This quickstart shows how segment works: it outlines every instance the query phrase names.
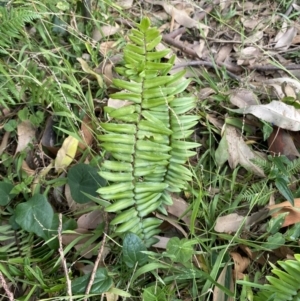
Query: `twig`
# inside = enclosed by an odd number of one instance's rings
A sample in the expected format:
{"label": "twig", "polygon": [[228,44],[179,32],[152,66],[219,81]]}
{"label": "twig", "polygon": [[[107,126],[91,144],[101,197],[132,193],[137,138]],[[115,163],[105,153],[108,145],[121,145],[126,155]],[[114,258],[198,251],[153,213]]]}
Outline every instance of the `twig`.
{"label": "twig", "polygon": [[[108,231],[108,219],[107,212],[104,212],[104,217],[105,225],[103,239],[102,238],[101,246],[98,253],[97,258],[95,262],[91,276],[85,292],[85,295],[89,295],[91,289],[94,282],[96,271],[97,273],[98,266],[101,260],[105,245]],[[87,301],[87,298],[85,298],[84,301]]]}
{"label": "twig", "polygon": [[290,70],[298,70],[300,69],[300,65],[298,64],[294,64],[292,65],[282,65],[282,67],[271,65],[257,65],[249,66],[248,68],[252,70],[266,71],[270,71],[285,70],[283,69]]}
{"label": "twig", "polygon": [[58,233],[59,247],[59,251],[63,267],[66,279],[67,285],[67,291],[69,298],[70,301],[72,301],[73,300],[72,295],[72,291],[70,278],[69,277],[68,270],[65,257],[64,256],[62,241],[62,215],[60,212],[59,217],[59,222]]}
{"label": "twig", "polygon": [[0,272],[0,280],[1,284],[5,291],[9,300],[12,301],[16,300],[14,298],[14,297],[13,293],[9,290],[7,283],[4,277],[3,276],[2,272]]}

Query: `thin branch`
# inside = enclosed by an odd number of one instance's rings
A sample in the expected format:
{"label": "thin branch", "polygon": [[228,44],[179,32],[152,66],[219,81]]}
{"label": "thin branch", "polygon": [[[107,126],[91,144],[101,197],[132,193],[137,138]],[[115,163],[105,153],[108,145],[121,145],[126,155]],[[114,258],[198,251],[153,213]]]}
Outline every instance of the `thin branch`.
{"label": "thin branch", "polygon": [[[85,295],[89,295],[91,289],[94,282],[96,271],[97,273],[98,266],[102,258],[103,253],[106,241],[108,230],[108,219],[107,212],[104,212],[104,216],[105,226],[103,238],[101,244],[101,246],[98,253],[97,258],[95,262],[91,276],[85,292]],[[84,301],[87,301],[87,298],[85,298]]]}
{"label": "thin branch", "polygon": [[72,293],[71,282],[69,277],[68,270],[66,260],[64,256],[64,254],[62,242],[62,215],[60,212],[59,217],[59,222],[58,233],[59,247],[59,251],[63,267],[66,279],[67,285],[67,291],[69,298],[70,301],[74,300],[73,299],[72,297]]}

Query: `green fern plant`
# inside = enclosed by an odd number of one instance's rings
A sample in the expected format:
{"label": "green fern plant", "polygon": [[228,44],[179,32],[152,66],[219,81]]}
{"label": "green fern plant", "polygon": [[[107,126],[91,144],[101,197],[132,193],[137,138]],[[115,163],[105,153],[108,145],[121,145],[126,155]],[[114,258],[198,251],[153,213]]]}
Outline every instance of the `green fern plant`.
{"label": "green fern plant", "polygon": [[31,10],[25,9],[21,7],[16,9],[14,8],[0,7],[0,19],[1,23],[0,32],[0,52],[8,54],[8,51],[4,48],[12,44],[11,39],[18,39],[25,35],[24,30],[25,23],[30,22],[35,19],[41,18],[39,14]]}
{"label": "green fern plant", "polygon": [[114,202],[106,208],[106,211],[117,213],[111,224],[116,226],[116,233],[123,233],[129,231],[138,234],[146,243],[154,235],[158,233],[161,220],[155,217],[147,217],[152,212],[160,212],[167,214],[164,206],[173,204],[169,192],[179,192],[187,188],[187,184],[192,178],[192,172],[184,165],[189,157],[195,155],[195,152],[190,150],[200,145],[196,143],[184,141],[193,133],[193,127],[198,123],[198,116],[185,114],[196,107],[195,98],[188,96],[175,97],[180,93],[184,91],[191,81],[183,78],[184,72],[168,75],[173,65],[175,57],[171,58],[168,62],[160,62],[170,50],[156,51],[155,47],[160,43],[162,37],[157,29],[150,26],[149,18],[144,18],[136,29],[132,29],[129,37],[130,41],[124,49],[124,65],[116,69],[125,79],[115,79],[113,83],[118,88],[123,90],[109,96],[112,98],[130,102],[130,104],[117,109],[109,107],[104,108],[106,112],[113,121],[100,124],[105,133],[99,136],[103,149],[110,153],[110,159],[103,162],[100,175],[111,183],[109,186],[101,188],[98,191],[103,199]]}
{"label": "green fern plant", "polygon": [[300,254],[295,255],[296,260],[279,261],[278,263],[281,268],[276,267],[273,265],[272,273],[278,277],[270,276],[266,277],[270,284],[265,284],[261,289],[259,293],[254,297],[254,301],[265,301],[269,300],[276,301],[288,301],[286,300],[298,301],[300,298],[300,284],[299,280],[300,270]]}

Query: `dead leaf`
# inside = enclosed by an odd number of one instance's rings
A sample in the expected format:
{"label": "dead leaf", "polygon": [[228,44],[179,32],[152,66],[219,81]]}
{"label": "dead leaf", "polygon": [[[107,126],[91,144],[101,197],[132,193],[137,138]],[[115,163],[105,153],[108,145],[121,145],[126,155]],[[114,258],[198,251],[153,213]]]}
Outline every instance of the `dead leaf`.
{"label": "dead leaf", "polygon": [[3,136],[2,135],[2,140],[0,146],[0,155],[2,155],[8,144],[8,141],[10,136],[10,132],[5,132]]}
{"label": "dead leaf", "polygon": [[221,143],[216,151],[216,156],[221,152],[226,152],[229,164],[232,169],[235,169],[237,166],[239,164],[246,169],[251,171],[257,175],[261,177],[265,177],[263,170],[253,163],[253,159],[260,158],[257,152],[252,151],[250,147],[244,141],[241,134],[236,128],[232,126],[226,125],[223,138],[226,142]]}
{"label": "dead leaf", "polygon": [[85,61],[81,58],[77,58],[77,61],[79,61],[84,72],[85,72],[94,76],[95,77],[96,77],[98,83],[100,88],[103,88],[103,81],[101,76],[90,68],[87,63],[86,61]]}
{"label": "dead leaf", "polygon": [[[116,109],[126,106],[133,104],[133,102],[115,99],[113,99],[109,98],[107,105],[109,107],[115,108]],[[126,91],[121,91],[124,92]]]}
{"label": "dead leaf", "polygon": [[65,186],[65,194],[64,194],[68,205],[69,207],[70,212],[75,213],[76,213],[90,207],[94,205],[94,203],[92,202],[90,202],[82,204],[78,203],[74,201],[71,195],[70,187],[67,183]]}
{"label": "dead leaf", "polygon": [[81,126],[81,135],[83,142],[80,141],[78,144],[78,149],[76,153],[76,157],[82,153],[86,148],[92,144],[93,140],[92,127],[92,123],[91,118],[87,115],[85,115],[82,121]]}
{"label": "dead leaf", "polygon": [[250,36],[245,39],[244,42],[246,44],[254,44],[260,40],[262,39],[263,35],[263,31],[257,31],[257,32]]}
{"label": "dead leaf", "polygon": [[227,44],[223,46],[222,46],[218,52],[215,58],[216,62],[218,63],[222,63],[227,59],[231,52],[233,48],[232,44]]}
{"label": "dead leaf", "polygon": [[[223,286],[227,287],[228,280],[230,282],[230,291],[234,293],[234,284],[232,275],[231,271],[229,271],[230,275],[230,278],[228,279],[228,269],[232,269],[231,268],[227,263],[222,270],[216,282]],[[222,289],[216,286],[215,285],[213,292],[213,301],[234,301],[234,298],[232,297],[228,297]]]}
{"label": "dead leaf", "polygon": [[41,141],[42,146],[46,148],[48,150],[54,155],[56,155],[59,149],[57,146],[54,145],[58,142],[57,141],[56,134],[54,130],[54,121],[52,116],[51,116],[47,118],[47,119],[44,131],[42,136]]}
{"label": "dead leaf", "polygon": [[284,155],[291,160],[293,160],[297,157],[300,157],[300,155],[289,132],[283,129],[276,127],[274,127],[272,133],[268,139],[269,151],[277,155]]}
{"label": "dead leaf", "polygon": [[175,21],[179,24],[187,28],[192,28],[194,27],[200,29],[208,29],[209,27],[204,24],[199,22],[195,20],[190,17],[189,16],[185,10],[180,10],[176,8],[172,5],[167,2],[163,1],[160,1],[146,0],[146,2],[156,5],[164,6],[163,7],[167,14],[174,18]]}
{"label": "dead leaf", "polygon": [[294,207],[292,206],[290,202],[286,201],[279,204],[272,205],[268,207],[270,211],[277,209],[281,209],[273,213],[272,216],[275,217],[280,214],[288,212],[289,213],[285,218],[285,220],[281,227],[286,227],[300,222],[300,198],[296,198],[295,200],[294,198]]}
{"label": "dead leaf", "polygon": [[171,194],[172,199],[173,203],[171,206],[167,206],[166,209],[168,212],[169,213],[178,218],[182,219],[186,224],[188,227],[190,224],[190,220],[191,212],[187,213],[189,206],[189,205],[185,200],[174,194]]}
{"label": "dead leaf", "polygon": [[18,124],[17,128],[18,138],[18,145],[15,154],[16,154],[26,149],[29,145],[29,144],[34,142],[35,140],[35,130],[30,121],[26,120],[27,121],[22,121],[22,122]]}
{"label": "dead leaf", "polygon": [[292,106],[279,101],[272,101],[271,103],[264,105],[254,105],[241,109],[231,110],[238,113],[247,114],[251,114],[263,120],[271,123],[281,128],[293,131],[300,131],[300,112]]}
{"label": "dead leaf", "polygon": [[251,105],[255,105],[260,104],[260,103],[256,95],[250,90],[245,89],[241,88],[243,89],[237,89],[230,93],[230,102],[236,106],[240,108],[243,108]]}
{"label": "dead leaf", "polygon": [[160,241],[157,242],[157,243],[152,246],[153,247],[155,248],[166,249],[167,244],[170,239],[171,238],[159,236],[153,236]]}
{"label": "dead leaf", "polygon": [[234,262],[234,276],[235,280],[241,280],[245,277],[244,276],[243,272],[246,270],[250,263],[250,259],[246,257],[242,257],[239,253],[235,252],[231,252],[230,254]]}
{"label": "dead leaf", "polygon": [[36,171],[30,168],[25,160],[23,160],[22,165],[22,171],[23,171],[29,176],[34,176],[36,172],[34,172]]}
{"label": "dead leaf", "polygon": [[92,35],[92,39],[97,42],[98,42],[105,37],[107,37],[111,35],[113,35],[118,32],[120,28],[117,26],[107,25],[103,25],[105,26],[101,26],[101,28],[95,28],[93,31]]}
{"label": "dead leaf", "polygon": [[55,169],[57,173],[60,173],[66,169],[72,162],[76,154],[79,141],[75,138],[71,136],[68,136],[64,141],[61,148],[59,150],[56,157],[55,162]]}
{"label": "dead leaf", "polygon": [[78,221],[77,219],[77,224],[79,228],[88,229],[96,229],[98,226],[99,225],[104,222],[103,210],[95,210],[91,212],[90,212],[79,217]]}
{"label": "dead leaf", "polygon": [[[217,218],[216,223],[214,230],[219,233],[234,233],[242,227],[248,224],[247,219],[248,221],[248,217],[242,216],[235,213],[233,213],[228,215],[219,217]],[[241,224],[245,223],[244,224],[244,225]]]}
{"label": "dead leaf", "polygon": [[132,8],[133,0],[119,0],[114,4],[116,4],[121,7],[121,8],[126,9]]}
{"label": "dead leaf", "polygon": [[280,50],[287,50],[290,46],[293,40],[297,33],[297,29],[294,27],[290,27],[285,33],[281,35],[281,36],[278,40],[274,48],[276,49],[280,48]]}

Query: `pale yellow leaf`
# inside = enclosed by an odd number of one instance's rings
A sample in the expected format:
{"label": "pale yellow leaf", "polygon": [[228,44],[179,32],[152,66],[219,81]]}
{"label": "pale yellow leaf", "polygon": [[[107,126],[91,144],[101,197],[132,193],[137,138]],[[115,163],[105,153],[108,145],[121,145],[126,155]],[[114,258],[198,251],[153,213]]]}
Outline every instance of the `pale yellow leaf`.
{"label": "pale yellow leaf", "polygon": [[103,82],[102,77],[90,68],[86,61],[85,61],[81,58],[77,58],[77,61],[79,61],[84,72],[85,71],[87,73],[92,75],[96,77],[97,80],[100,87],[102,88],[103,86]]}
{"label": "pale yellow leaf", "polygon": [[59,150],[57,154],[57,156],[55,160],[55,171],[59,173],[65,170],[72,162],[75,156],[77,149],[79,141],[75,138],[71,136],[68,136],[64,141],[62,146]]}
{"label": "pale yellow leaf", "polygon": [[32,122],[25,120],[27,121],[23,121],[17,126],[18,140],[18,145],[16,151],[16,153],[20,152],[28,147],[30,143],[32,143],[35,139],[35,130],[31,123]]}

